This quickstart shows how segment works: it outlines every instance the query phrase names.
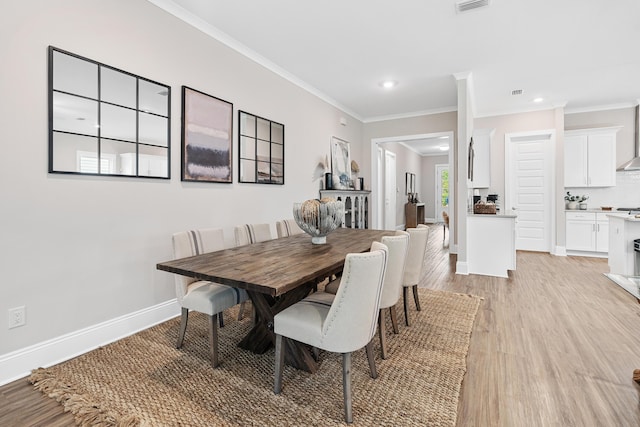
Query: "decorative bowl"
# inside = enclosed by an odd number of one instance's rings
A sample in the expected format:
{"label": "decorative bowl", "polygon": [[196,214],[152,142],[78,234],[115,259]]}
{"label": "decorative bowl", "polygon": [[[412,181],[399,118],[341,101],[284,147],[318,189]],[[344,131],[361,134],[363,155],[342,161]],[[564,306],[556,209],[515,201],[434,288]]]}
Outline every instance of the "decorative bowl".
{"label": "decorative bowl", "polygon": [[344,216],[344,203],[331,198],[324,198],[319,200],[315,199],[310,200],[300,203],[294,203],[293,208],[294,219],[301,229],[312,237],[312,244],[325,244],[327,235],[342,225]]}

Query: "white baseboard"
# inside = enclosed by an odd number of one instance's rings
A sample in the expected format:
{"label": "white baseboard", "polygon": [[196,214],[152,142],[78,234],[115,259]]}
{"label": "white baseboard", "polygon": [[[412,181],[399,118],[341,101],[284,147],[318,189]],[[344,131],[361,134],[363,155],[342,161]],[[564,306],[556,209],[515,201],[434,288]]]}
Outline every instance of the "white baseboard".
{"label": "white baseboard", "polygon": [[554,252],[552,252],[552,255],[559,256],[567,256],[567,254],[566,247],[562,246],[555,246]]}
{"label": "white baseboard", "polygon": [[179,315],[181,311],[176,299],[169,301],[109,320],[105,322],[95,325],[0,356],[0,386],[24,377],[30,374],[31,370],[40,367],[49,367],[77,356],[163,322]]}
{"label": "white baseboard", "polygon": [[456,274],[467,275],[469,274],[467,262],[457,262],[456,265]]}

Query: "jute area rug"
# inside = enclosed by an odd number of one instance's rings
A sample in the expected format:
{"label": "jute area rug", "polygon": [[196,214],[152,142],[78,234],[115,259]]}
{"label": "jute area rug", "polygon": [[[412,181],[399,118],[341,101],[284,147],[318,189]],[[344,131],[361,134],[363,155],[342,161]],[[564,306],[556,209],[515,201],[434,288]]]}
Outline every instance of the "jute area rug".
{"label": "jute area rug", "polygon": [[[225,315],[225,327],[220,330],[219,342],[221,366],[217,369],[211,369],[207,344],[208,329],[205,315],[191,313],[184,345],[180,350],[175,348],[179,317],[50,368],[34,370],[30,378],[35,388],[64,405],[65,410],[72,411],[79,426],[331,426],[344,424],[341,355],[325,352],[320,353],[321,366],[315,375],[286,366],[284,373],[282,394],[273,395],[274,349],[258,356],[235,346],[250,327],[251,319],[235,320],[236,311],[227,311]],[[379,338],[375,337],[376,361],[379,377],[371,379],[364,349],[353,354],[352,365],[354,426],[455,426],[459,394],[465,370],[471,331],[480,301],[479,297],[425,289],[420,289],[421,311],[411,311],[412,326],[405,328],[401,300],[397,306],[400,324],[400,335],[393,335],[387,312],[388,358],[382,361],[379,354]]]}

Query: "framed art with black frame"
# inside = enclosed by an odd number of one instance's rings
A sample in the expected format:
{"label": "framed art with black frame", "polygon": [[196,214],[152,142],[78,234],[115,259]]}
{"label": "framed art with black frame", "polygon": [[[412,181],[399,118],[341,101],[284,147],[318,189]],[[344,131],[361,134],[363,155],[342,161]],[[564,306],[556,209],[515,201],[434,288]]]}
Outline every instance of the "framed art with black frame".
{"label": "framed art with black frame", "polygon": [[190,181],[228,183],[232,183],[232,156],[233,104],[229,102],[188,87],[182,85],[182,181]]}

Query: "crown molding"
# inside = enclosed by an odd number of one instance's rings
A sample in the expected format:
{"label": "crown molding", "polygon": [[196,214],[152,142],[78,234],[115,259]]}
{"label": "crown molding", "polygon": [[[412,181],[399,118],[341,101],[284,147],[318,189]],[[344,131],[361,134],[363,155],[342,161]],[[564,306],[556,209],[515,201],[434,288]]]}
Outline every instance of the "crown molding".
{"label": "crown molding", "polygon": [[604,105],[588,107],[578,108],[568,108],[570,109],[565,108],[565,114],[572,114],[592,112],[611,110],[630,108],[633,108],[639,104],[639,101],[634,102],[630,102]]}
{"label": "crown molding", "polygon": [[434,109],[418,111],[413,112],[382,116],[375,116],[367,118],[361,121],[364,123],[370,123],[383,121],[400,119],[411,118],[422,116],[438,114],[450,112],[457,112],[457,106],[450,106],[448,107],[438,108]]}

